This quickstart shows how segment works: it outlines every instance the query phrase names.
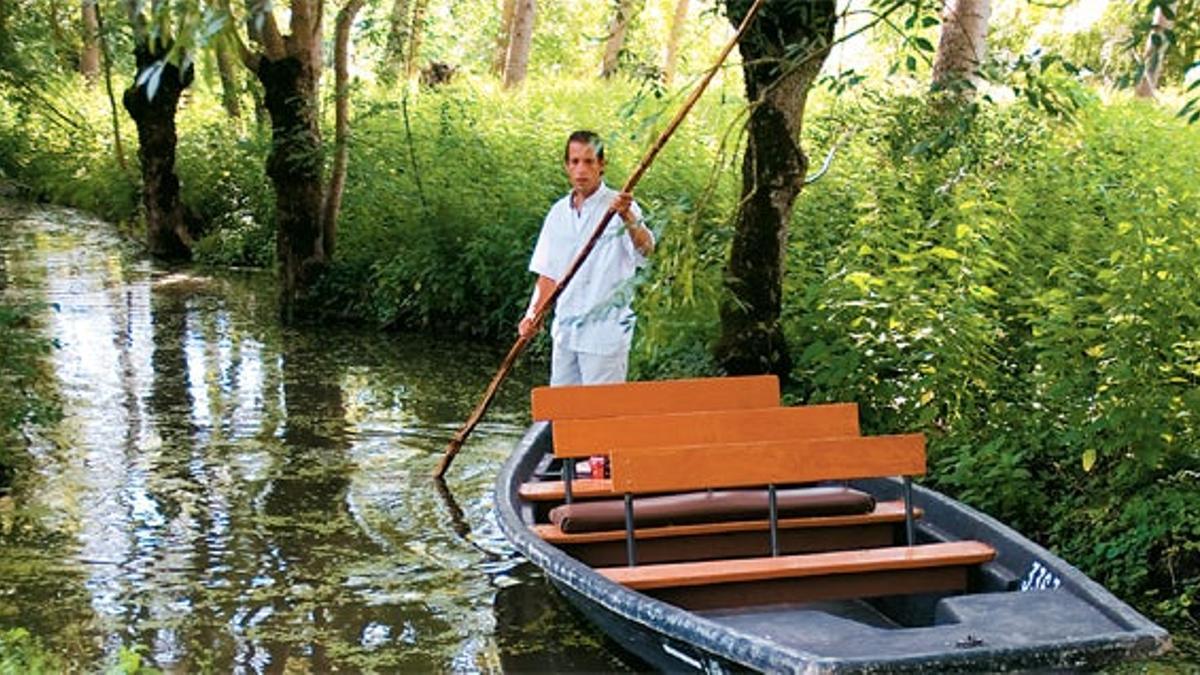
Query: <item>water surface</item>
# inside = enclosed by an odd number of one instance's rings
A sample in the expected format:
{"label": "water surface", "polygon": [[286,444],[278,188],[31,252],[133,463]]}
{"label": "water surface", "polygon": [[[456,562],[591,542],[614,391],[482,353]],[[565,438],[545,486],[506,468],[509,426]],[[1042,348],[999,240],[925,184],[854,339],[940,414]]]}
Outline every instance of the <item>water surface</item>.
{"label": "water surface", "polygon": [[521,364],[456,461],[442,492],[429,477],[447,441],[475,403],[504,354],[499,349],[438,338],[379,333],[369,328],[281,328],[276,321],[273,278],[260,272],[210,272],[153,265],[108,225],[66,210],[0,201],[0,290],[8,299],[45,304],[39,323],[58,344],[49,365],[65,410],[62,422],[35,438],[32,465],[0,500],[0,629],[25,627],[76,670],[98,671],[113,663],[121,647],[139,649],[149,665],[169,671],[272,672],[389,671],[422,672],[612,671],[629,669],[631,663],[578,618],[501,536],[491,511],[494,474],[528,422],[528,389],[545,381],[545,364]]}

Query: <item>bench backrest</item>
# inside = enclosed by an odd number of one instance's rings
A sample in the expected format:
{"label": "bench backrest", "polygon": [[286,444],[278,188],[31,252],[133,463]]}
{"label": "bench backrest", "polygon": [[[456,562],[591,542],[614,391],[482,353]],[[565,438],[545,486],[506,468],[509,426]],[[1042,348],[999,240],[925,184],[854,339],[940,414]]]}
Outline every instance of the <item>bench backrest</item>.
{"label": "bench backrest", "polygon": [[778,378],[772,375],[665,380],[577,386],[539,387],[532,390],[532,415],[534,420],[588,419],[632,415],[772,407],[779,405],[780,395]]}
{"label": "bench backrest", "polygon": [[556,457],[572,458],[652,447],[698,445],[856,436],[860,434],[857,405],[852,402],[794,407],[775,407],[585,419],[555,420],[553,428],[554,453]]}
{"label": "bench backrest", "polygon": [[616,451],[612,453],[611,470],[614,492],[632,494],[803,483],[816,481],[923,475],[925,471],[925,441],[923,433],[886,436],[783,440],[752,443],[722,443],[709,445],[648,448],[628,452]]}

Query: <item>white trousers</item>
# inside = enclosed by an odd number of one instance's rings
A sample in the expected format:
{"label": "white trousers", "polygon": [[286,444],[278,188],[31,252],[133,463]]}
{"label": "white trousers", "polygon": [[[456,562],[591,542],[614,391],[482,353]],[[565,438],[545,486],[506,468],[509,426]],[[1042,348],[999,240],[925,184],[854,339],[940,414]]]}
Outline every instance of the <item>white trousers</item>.
{"label": "white trousers", "polygon": [[628,349],[610,354],[597,354],[574,351],[554,343],[552,353],[550,386],[554,386],[624,382],[626,379],[628,363]]}

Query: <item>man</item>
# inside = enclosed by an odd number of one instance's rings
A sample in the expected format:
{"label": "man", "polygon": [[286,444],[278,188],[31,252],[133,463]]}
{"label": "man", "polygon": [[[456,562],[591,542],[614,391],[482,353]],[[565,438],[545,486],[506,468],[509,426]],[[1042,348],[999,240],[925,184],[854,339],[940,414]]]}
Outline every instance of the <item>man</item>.
{"label": "man", "polygon": [[576,256],[610,208],[616,213],[596,245],[556,302],[551,334],[553,345],[550,385],[590,384],[625,381],[634,320],[632,309],[632,278],[655,248],[655,237],[645,225],[640,208],[628,193],[620,193],[608,187],[603,180],[605,165],[604,148],[597,134],[589,131],[575,131],[569,136],[564,153],[564,168],[572,186],[571,192],[553,205],[545,219],[528,268],[539,276],[528,309],[517,330],[522,337],[530,337],[541,327],[533,321],[538,309],[546,302]]}

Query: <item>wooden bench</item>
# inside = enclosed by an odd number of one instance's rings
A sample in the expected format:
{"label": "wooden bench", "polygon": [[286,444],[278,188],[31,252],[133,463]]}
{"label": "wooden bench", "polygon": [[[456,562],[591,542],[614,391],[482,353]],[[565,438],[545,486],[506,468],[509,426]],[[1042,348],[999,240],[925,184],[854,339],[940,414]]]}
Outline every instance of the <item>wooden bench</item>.
{"label": "wooden bench", "polygon": [[[613,489],[625,495],[627,567],[609,567],[596,570],[612,579],[692,609],[751,603],[805,602],[820,599],[963,590],[968,586],[970,569],[994,557],[991,547],[978,542],[915,543],[909,477],[925,473],[924,436],[917,434],[891,436],[788,440],[649,448],[626,452],[616,447],[611,455]],[[772,497],[768,518],[772,555],[767,557],[637,565],[636,538],[634,528],[633,495],[721,488],[767,487],[774,493],[775,486],[829,480],[878,478],[891,476],[905,476],[904,489],[908,545],[801,555],[778,555],[777,541],[779,525]]]}

